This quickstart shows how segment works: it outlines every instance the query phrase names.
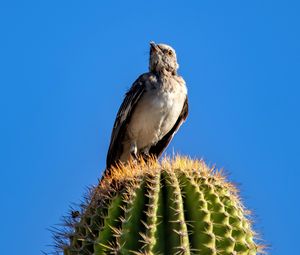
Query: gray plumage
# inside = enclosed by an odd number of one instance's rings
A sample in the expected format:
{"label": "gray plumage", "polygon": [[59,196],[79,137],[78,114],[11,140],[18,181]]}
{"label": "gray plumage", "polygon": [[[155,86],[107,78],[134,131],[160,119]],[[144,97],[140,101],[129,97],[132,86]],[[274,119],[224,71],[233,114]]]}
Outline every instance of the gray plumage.
{"label": "gray plumage", "polygon": [[188,110],[187,90],[184,79],[177,74],[178,65],[175,50],[170,46],[163,44],[156,44],[151,42],[150,51],[149,72],[142,75],[136,80],[130,89],[126,94],[125,98],[118,112],[114,125],[107,157],[107,172],[112,165],[114,165],[119,162],[125,163],[132,158],[135,158],[141,155],[146,158],[152,155],[159,157],[167,146],[182,123],[187,118]]}

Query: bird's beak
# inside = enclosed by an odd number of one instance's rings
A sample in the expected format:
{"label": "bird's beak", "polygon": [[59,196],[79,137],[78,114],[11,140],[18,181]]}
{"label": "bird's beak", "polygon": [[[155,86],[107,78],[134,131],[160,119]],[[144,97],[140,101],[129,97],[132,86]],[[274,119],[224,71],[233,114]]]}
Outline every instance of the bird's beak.
{"label": "bird's beak", "polygon": [[155,44],[152,40],[150,43],[150,48],[152,53],[152,51],[156,52],[160,51],[160,49],[157,44]]}

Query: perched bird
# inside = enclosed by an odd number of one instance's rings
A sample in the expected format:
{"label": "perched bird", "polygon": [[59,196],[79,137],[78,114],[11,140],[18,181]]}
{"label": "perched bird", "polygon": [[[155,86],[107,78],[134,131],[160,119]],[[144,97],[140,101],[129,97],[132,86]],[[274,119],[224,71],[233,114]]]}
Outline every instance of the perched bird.
{"label": "perched bird", "polygon": [[109,172],[110,167],[120,162],[125,163],[131,159],[135,159],[141,156],[146,159],[151,156],[159,157],[170,142],[174,135],[188,115],[188,105],[187,90],[184,79],[177,74],[178,64],[175,50],[171,47],[165,44],[156,44],[150,41],[150,51],[149,72],[142,74],[133,84],[125,96],[125,98],[118,111],[112,132],[110,144],[107,156],[107,162],[106,173]]}

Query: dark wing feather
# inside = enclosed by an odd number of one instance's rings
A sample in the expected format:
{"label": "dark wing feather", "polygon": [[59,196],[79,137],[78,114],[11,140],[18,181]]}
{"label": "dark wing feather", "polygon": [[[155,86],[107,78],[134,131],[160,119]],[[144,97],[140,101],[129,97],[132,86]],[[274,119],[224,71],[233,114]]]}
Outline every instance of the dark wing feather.
{"label": "dark wing feather", "polygon": [[155,155],[157,158],[160,157],[163,152],[168,145],[179,128],[183,121],[185,121],[188,115],[188,99],[186,96],[186,99],[184,103],[183,108],[180,115],[172,129],[155,145],[150,148],[150,154]]}
{"label": "dark wing feather", "polygon": [[106,169],[108,169],[118,161],[123,151],[123,146],[122,144],[126,130],[126,127],[129,121],[137,103],[143,94],[145,90],[145,75],[141,75],[133,84],[129,91],[126,94],[123,102],[121,105],[116,117],[112,132],[110,144],[107,156],[106,163]]}

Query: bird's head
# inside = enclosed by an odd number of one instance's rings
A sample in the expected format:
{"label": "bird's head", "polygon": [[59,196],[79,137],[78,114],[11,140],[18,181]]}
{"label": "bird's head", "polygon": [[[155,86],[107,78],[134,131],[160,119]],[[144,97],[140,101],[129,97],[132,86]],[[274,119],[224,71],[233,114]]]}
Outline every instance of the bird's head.
{"label": "bird's head", "polygon": [[166,71],[175,75],[179,66],[177,62],[176,52],[175,51],[171,46],[164,44],[157,44],[153,42],[150,42],[150,59],[149,68],[151,72],[161,73]]}

